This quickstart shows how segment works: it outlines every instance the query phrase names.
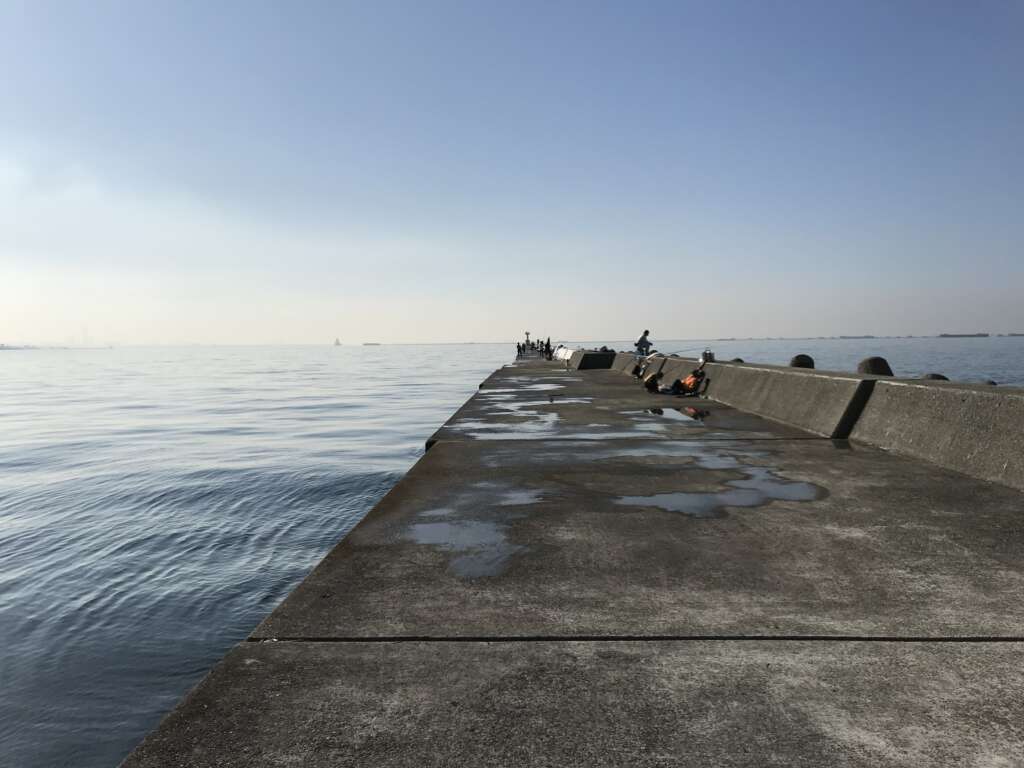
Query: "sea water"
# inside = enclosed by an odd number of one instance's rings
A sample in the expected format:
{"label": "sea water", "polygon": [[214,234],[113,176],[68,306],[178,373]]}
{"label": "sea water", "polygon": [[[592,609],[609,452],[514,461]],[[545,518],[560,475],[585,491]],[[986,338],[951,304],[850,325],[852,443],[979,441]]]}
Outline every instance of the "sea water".
{"label": "sea water", "polygon": [[515,354],[512,345],[431,346],[25,350],[0,353],[0,767],[113,767],[233,644],[241,640],[397,481],[422,453],[425,439],[474,391],[481,380]]}
{"label": "sea water", "polygon": [[[432,346],[171,348],[0,351],[0,765],[30,768],[114,766],[225,652],[248,633],[394,484],[422,453],[424,441],[476,388],[491,371],[514,357],[513,345],[436,345]],[[720,357],[783,364],[798,351],[812,355],[820,368],[851,370],[865,355],[883,354],[901,376],[938,371],[956,379],[1024,385],[1024,338],[759,341],[657,341],[657,349],[693,354],[709,344]]]}

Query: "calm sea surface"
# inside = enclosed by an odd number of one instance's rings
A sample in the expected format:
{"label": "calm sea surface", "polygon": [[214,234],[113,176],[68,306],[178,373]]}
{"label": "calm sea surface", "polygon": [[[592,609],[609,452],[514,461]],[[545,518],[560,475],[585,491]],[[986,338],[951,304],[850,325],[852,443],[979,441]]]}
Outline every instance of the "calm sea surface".
{"label": "calm sea surface", "polygon": [[[492,370],[513,357],[513,345],[116,349],[0,351],[0,766],[113,767],[206,671],[265,616],[421,455],[424,441]],[[867,354],[883,354],[901,376],[938,371],[955,379],[1024,385],[1024,337],[991,339],[708,342],[720,357],[784,363],[797,351],[811,354],[820,368],[851,370]],[[654,336],[661,352],[700,350],[702,341],[663,341]]]}

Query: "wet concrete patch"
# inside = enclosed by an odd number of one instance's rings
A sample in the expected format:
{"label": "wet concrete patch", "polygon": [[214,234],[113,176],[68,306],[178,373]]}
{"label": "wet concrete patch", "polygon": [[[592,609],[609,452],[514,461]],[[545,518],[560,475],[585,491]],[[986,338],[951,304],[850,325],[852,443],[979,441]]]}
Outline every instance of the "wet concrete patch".
{"label": "wet concrete patch", "polygon": [[528,547],[512,543],[508,535],[509,523],[526,515],[524,510],[506,511],[502,508],[520,508],[540,503],[544,499],[541,489],[522,488],[499,482],[481,481],[471,485],[451,499],[446,506],[427,509],[417,513],[417,520],[406,527],[404,538],[415,543],[439,548],[451,554],[448,565],[451,572],[462,578],[494,577],[503,574],[512,556],[528,551]]}
{"label": "wet concrete patch", "polygon": [[510,557],[527,548],[509,543],[504,526],[497,523],[471,520],[449,521],[437,521],[415,523],[409,526],[408,536],[414,543],[436,546],[456,554],[449,562],[450,570],[460,577],[471,578],[500,575],[504,570]]}
{"label": "wet concrete patch", "polygon": [[[592,398],[578,397],[558,397],[550,394],[546,400],[533,400],[517,401],[513,398],[503,398],[483,403],[482,407],[487,410],[496,411],[521,412],[522,410],[555,405],[561,406],[570,405],[588,405],[592,402]],[[486,395],[480,395],[485,401],[489,399]]]}
{"label": "wet concrete patch", "polygon": [[522,418],[518,421],[507,421],[487,420],[478,418],[460,419],[449,425],[451,429],[474,439],[485,440],[513,440],[551,438],[556,436],[556,425],[559,420],[559,415],[553,412],[543,413],[533,410],[520,410],[508,415]]}
{"label": "wet concrete patch", "polygon": [[[771,450],[754,447],[756,443],[733,440],[723,440],[716,442],[704,442],[681,440],[628,439],[642,436],[635,433],[622,434],[605,431],[591,433],[592,438],[587,440],[586,433],[578,432],[564,436],[563,441],[542,444],[528,454],[514,448],[495,448],[481,459],[487,466],[498,468],[516,464],[544,465],[564,462],[568,459],[575,463],[593,463],[624,460],[628,463],[673,460],[679,461],[681,466],[692,465],[703,469],[716,470],[737,469],[748,465],[753,461],[762,460],[771,455]],[[613,445],[603,445],[598,438],[616,436],[624,439]]]}
{"label": "wet concrete patch", "polygon": [[662,437],[666,432],[666,425],[654,423],[637,423],[614,426],[599,424],[571,425],[566,423],[561,414],[551,411],[506,408],[501,414],[483,418],[460,418],[449,424],[447,428],[474,440],[557,440],[600,441],[624,439]]}
{"label": "wet concrete patch", "polygon": [[647,495],[621,496],[614,501],[619,505],[637,507],[655,507],[700,518],[720,518],[726,516],[728,508],[747,508],[764,506],[774,501],[788,501],[807,502],[822,499],[828,495],[825,489],[807,482],[787,480],[778,476],[772,468],[752,466],[740,466],[746,476],[740,479],[725,481],[728,488],[714,492],[685,491]]}
{"label": "wet concrete patch", "polygon": [[481,391],[486,393],[499,392],[497,393],[530,391],[551,391],[565,388],[565,384],[549,382],[537,382],[528,384],[520,384],[513,388],[485,388]]}
{"label": "wet concrete patch", "polygon": [[[867,448],[839,449],[830,440],[632,440],[615,443],[577,441],[441,442],[393,489],[253,635],[257,637],[303,636],[378,637],[386,635],[464,637],[508,635],[816,635],[1015,636],[1021,633],[1024,535],[1020,524],[1020,494]],[[725,519],[701,519],[657,507],[616,505],[619,497],[759,490],[742,486],[767,480],[769,495],[803,499],[802,488],[775,484],[806,480],[829,491],[820,501],[779,500],[752,507],[728,507]],[[464,530],[410,529],[413,524],[438,523],[491,523]],[[744,492],[737,501],[745,505],[758,500]],[[542,498],[514,493],[543,490]]]}
{"label": "wet concrete patch", "polygon": [[657,407],[653,407],[640,411],[631,411],[626,413],[637,414],[643,416],[653,416],[662,417],[671,421],[691,425],[703,426],[704,420],[711,412],[706,409],[702,409],[694,407],[671,407],[667,408]]}

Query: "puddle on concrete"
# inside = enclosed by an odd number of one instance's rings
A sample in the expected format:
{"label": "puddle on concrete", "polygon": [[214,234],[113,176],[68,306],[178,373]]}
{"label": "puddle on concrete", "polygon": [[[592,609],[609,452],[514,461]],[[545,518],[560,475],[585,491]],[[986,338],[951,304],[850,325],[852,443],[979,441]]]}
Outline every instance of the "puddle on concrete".
{"label": "puddle on concrete", "polygon": [[[471,488],[481,492],[479,496],[475,495],[473,500],[468,500],[467,506],[481,507],[494,506],[523,506],[537,503],[543,500],[543,491],[539,489],[531,489],[511,488],[508,483],[493,481],[482,481],[473,484]],[[513,520],[523,515],[512,515]]]}
{"label": "puddle on concrete", "polygon": [[493,390],[481,390],[478,395],[481,398],[492,401],[510,401],[515,400],[517,396],[514,392]]}
{"label": "puddle on concrete", "polygon": [[415,543],[435,546],[459,554],[449,561],[449,567],[457,576],[469,578],[499,575],[505,568],[510,557],[526,548],[508,543],[504,525],[492,522],[475,520],[459,520],[416,523],[409,527],[409,536]]}
{"label": "puddle on concrete", "polygon": [[555,426],[559,419],[558,414],[524,410],[514,412],[518,415],[531,418],[531,420],[518,423],[492,422],[480,419],[461,419],[452,424],[450,428],[457,431],[466,433],[476,439],[535,439],[539,437],[553,437]]}
{"label": "puddle on concrete", "polygon": [[715,470],[736,469],[741,467],[740,463],[736,456],[715,452],[711,452],[706,454],[695,456],[695,462],[699,468]]}
{"label": "puddle on concrete", "polygon": [[747,476],[741,479],[726,481],[728,489],[716,492],[679,492],[656,494],[648,496],[626,496],[616,499],[615,504],[630,506],[653,506],[699,518],[725,517],[727,507],[759,507],[774,501],[811,501],[823,498],[828,493],[823,489],[807,482],[786,480],[777,476],[771,468],[745,465],[741,469]]}
{"label": "puddle on concrete", "polygon": [[543,498],[541,490],[510,490],[502,493],[501,498],[498,503],[501,506],[520,506],[534,504],[540,502]]}
{"label": "puddle on concrete", "polygon": [[511,398],[485,404],[484,407],[489,410],[496,411],[518,412],[523,409],[551,405],[581,405],[591,403],[592,398],[562,398],[554,396],[550,396],[545,400],[531,400],[515,402]]}
{"label": "puddle on concrete", "polygon": [[[417,516],[420,520],[408,526],[404,536],[416,543],[440,548],[454,555],[449,559],[449,568],[456,575],[463,578],[475,578],[501,575],[513,555],[527,551],[527,547],[511,543],[507,536],[509,521],[524,518],[527,511],[519,509],[543,501],[543,491],[539,489],[514,487],[508,483],[493,481],[484,481],[470,485],[453,496],[448,505],[421,510]],[[512,508],[506,512],[498,508]]]}
{"label": "puddle on concrete", "polygon": [[664,433],[667,429],[665,424],[653,423],[640,423],[632,426],[631,429],[637,432],[648,433]]}
{"label": "puddle on concrete", "polygon": [[558,380],[559,381],[583,381],[582,377],[569,375],[555,371],[548,374],[524,375],[510,376],[506,378],[507,381],[528,382],[538,382]]}
{"label": "puddle on concrete", "polygon": [[642,412],[629,412],[663,417],[673,421],[681,422],[690,425],[702,425],[705,418],[711,411],[690,407],[683,408],[649,408]]}
{"label": "puddle on concrete", "polygon": [[665,425],[657,424],[640,424],[634,425],[625,430],[609,427],[596,431],[586,431],[598,425],[590,425],[579,432],[577,427],[566,426],[558,427],[560,418],[557,413],[509,409],[508,413],[529,419],[518,423],[500,422],[491,422],[484,419],[461,419],[450,425],[450,429],[463,433],[476,440],[537,440],[541,439],[562,440],[597,441],[660,436],[665,430]]}
{"label": "puddle on concrete", "polygon": [[[535,440],[539,439],[565,441],[598,441],[637,438],[653,438],[659,436],[657,432],[651,430],[635,429],[628,431],[577,432],[569,428],[563,428],[562,433],[534,431],[507,431],[467,432],[468,436],[480,440]],[[494,428],[516,426],[505,424],[493,425]]]}
{"label": "puddle on concrete", "polygon": [[546,391],[552,391],[565,388],[563,384],[547,383],[537,383],[535,384],[525,385],[514,387],[483,388],[478,390],[479,394],[488,396],[497,395],[504,395],[527,392]]}
{"label": "puddle on concrete", "polygon": [[745,479],[727,482],[735,488],[753,490],[761,494],[768,500],[811,501],[824,497],[826,493],[822,488],[807,482],[787,480],[776,475],[771,468],[748,466],[742,470],[749,476]]}
{"label": "puddle on concrete", "polygon": [[696,466],[703,469],[737,469],[746,464],[741,463],[741,459],[753,459],[764,458],[767,454],[763,451],[746,448],[739,444],[720,445],[695,441],[659,441],[626,447],[598,450],[589,456],[594,460],[603,460],[617,458],[643,458],[650,457],[683,458],[689,457],[693,459]]}
{"label": "puddle on concrete", "polygon": [[532,384],[523,384],[514,388],[510,388],[498,390],[485,390],[488,391],[501,391],[510,392],[533,391],[545,391],[561,389],[565,388],[563,384],[555,383],[534,383]]}
{"label": "puddle on concrete", "polygon": [[445,517],[450,515],[453,510],[446,508],[438,508],[423,511],[417,514],[422,517]]}

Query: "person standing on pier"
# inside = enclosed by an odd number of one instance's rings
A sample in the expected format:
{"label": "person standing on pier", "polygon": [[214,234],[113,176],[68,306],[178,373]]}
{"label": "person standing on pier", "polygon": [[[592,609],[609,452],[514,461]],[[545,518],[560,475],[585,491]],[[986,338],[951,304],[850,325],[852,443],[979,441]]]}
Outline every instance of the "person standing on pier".
{"label": "person standing on pier", "polygon": [[644,356],[648,355],[651,349],[652,343],[648,338],[650,331],[645,329],[641,336],[635,344],[637,350],[637,354]]}

